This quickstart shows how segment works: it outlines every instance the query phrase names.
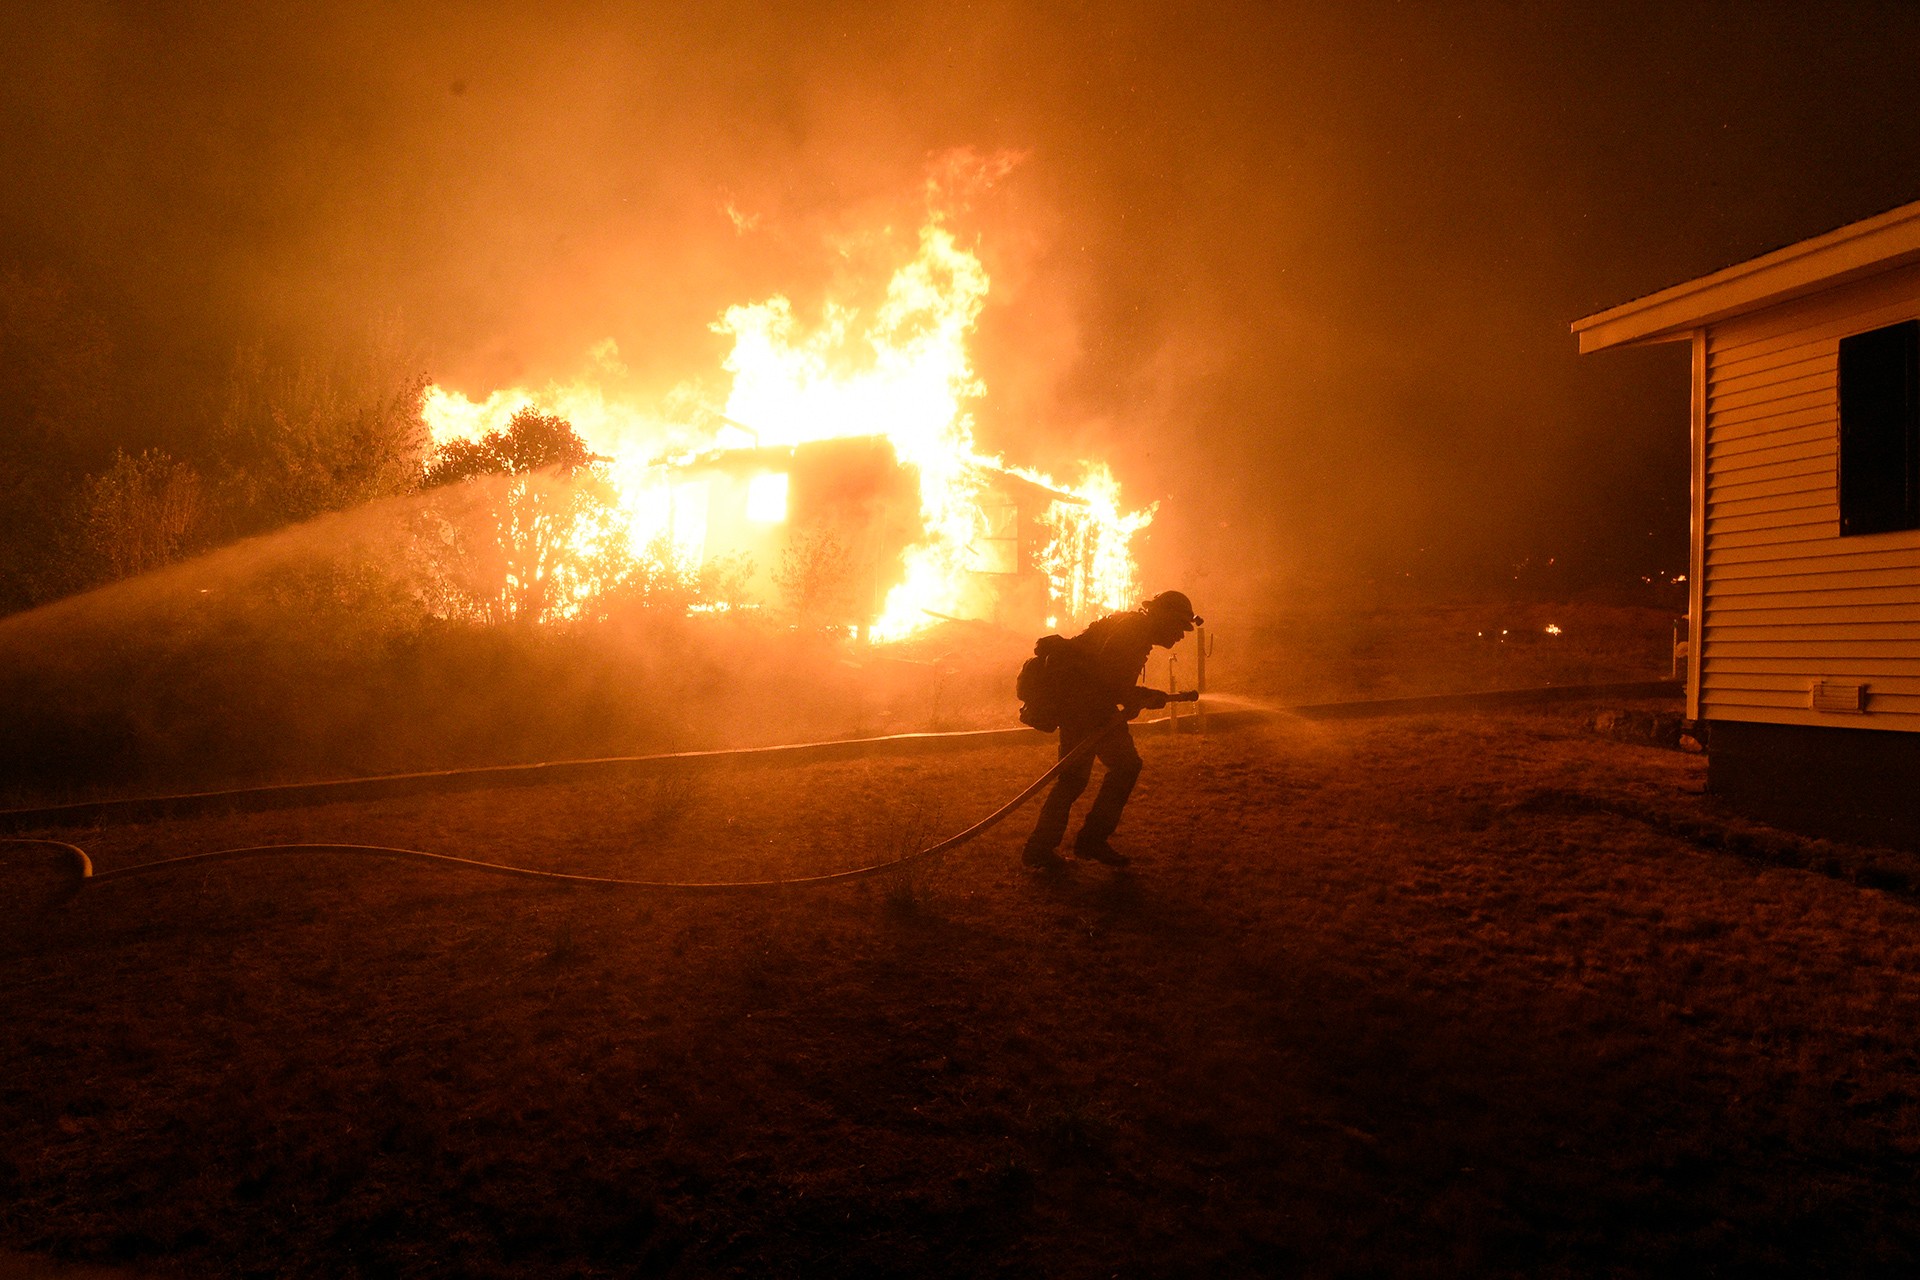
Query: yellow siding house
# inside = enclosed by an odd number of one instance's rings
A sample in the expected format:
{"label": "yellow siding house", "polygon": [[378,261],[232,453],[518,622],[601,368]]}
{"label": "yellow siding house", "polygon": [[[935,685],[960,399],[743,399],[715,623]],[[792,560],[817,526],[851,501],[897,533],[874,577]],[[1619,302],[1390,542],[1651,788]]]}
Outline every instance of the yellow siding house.
{"label": "yellow siding house", "polygon": [[1688,341],[1692,352],[1692,503],[1688,714],[1707,725],[1711,790],[1829,827],[1909,836],[1920,823],[1920,201],[1579,320],[1572,325],[1582,353],[1653,342]]}

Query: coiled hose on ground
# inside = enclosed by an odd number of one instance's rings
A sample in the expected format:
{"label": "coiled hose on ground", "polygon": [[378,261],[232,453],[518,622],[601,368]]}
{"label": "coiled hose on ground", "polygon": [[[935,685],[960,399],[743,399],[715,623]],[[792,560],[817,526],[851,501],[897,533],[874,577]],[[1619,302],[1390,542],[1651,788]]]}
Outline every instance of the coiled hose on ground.
{"label": "coiled hose on ground", "polygon": [[746,881],[660,881],[554,872],[396,847],[341,843],[292,843],[246,846],[173,857],[97,873],[86,850],[67,842],[40,838],[0,837],[0,843],[33,845],[62,849],[71,854],[74,892],[91,885],[184,867],[265,855],[303,853],[346,853],[415,860],[453,869],[542,881],[672,892],[718,892],[818,886],[860,880],[900,869],[970,842],[1013,814],[1058,775],[1062,769],[1096,749],[1101,739],[1127,719],[1122,710],[1100,732],[1091,735],[1000,808],[957,834],[907,855],[869,866],[809,876]]}

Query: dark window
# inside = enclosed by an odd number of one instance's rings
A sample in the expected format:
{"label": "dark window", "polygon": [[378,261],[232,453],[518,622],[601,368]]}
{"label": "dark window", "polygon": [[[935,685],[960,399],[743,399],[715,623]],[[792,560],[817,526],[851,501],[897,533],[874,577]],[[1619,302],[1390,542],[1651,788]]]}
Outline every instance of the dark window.
{"label": "dark window", "polygon": [[1839,448],[1838,477],[1841,535],[1864,534],[1920,527],[1920,319],[1841,338],[1839,345]]}

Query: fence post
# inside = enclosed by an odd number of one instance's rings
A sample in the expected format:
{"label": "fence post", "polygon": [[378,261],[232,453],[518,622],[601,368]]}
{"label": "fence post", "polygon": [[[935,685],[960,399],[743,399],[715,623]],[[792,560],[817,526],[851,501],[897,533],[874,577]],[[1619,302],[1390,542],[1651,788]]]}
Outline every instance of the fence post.
{"label": "fence post", "polygon": [[[1167,665],[1167,691],[1170,695],[1178,692],[1177,671],[1177,655],[1169,651]],[[1178,733],[1179,703],[1170,701],[1167,706],[1167,725],[1170,733]]]}
{"label": "fence post", "polygon": [[1205,703],[1206,685],[1206,661],[1208,647],[1206,629],[1202,626],[1196,629],[1196,690],[1200,696],[1195,705],[1195,718],[1197,731],[1204,735],[1207,731]]}

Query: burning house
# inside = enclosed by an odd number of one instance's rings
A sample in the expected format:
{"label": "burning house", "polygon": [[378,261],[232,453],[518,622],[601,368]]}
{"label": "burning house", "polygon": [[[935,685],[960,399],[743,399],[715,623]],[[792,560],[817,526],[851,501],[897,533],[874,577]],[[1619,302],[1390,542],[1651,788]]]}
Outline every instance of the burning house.
{"label": "burning house", "polygon": [[[845,625],[864,635],[885,612],[890,594],[901,582],[908,553],[922,536],[918,482],[884,437],[825,439],[786,447],[764,446],[714,450],[678,461],[669,467],[667,537],[691,561],[733,556],[751,567],[749,590],[762,600],[779,599],[816,622]],[[1087,500],[1009,470],[982,462],[971,477],[976,520],[955,598],[964,615],[926,611],[929,621],[959,616],[1028,631],[1047,625],[1063,605],[1047,555]],[[1059,584],[1070,591],[1074,577],[1068,573]]]}
{"label": "burning house", "polygon": [[437,446],[498,430],[516,411],[528,407],[566,419],[598,457],[614,490],[631,552],[665,546],[677,562],[698,566],[725,557],[748,567],[752,596],[879,641],[898,639],[950,617],[988,621],[1023,630],[1057,627],[1132,603],[1138,587],[1132,540],[1151,520],[1152,509],[1126,510],[1111,471],[1100,461],[1083,462],[1073,484],[980,450],[970,407],[984,393],[966,346],[989,286],[982,263],[936,220],[921,230],[918,254],[894,272],[879,303],[865,310],[830,304],[814,327],[800,324],[785,297],[728,309],[714,329],[734,339],[723,366],[732,379],[723,407],[699,409],[693,423],[668,421],[617,399],[593,382],[498,390],[477,401],[436,386],[428,391],[424,414]]}
{"label": "burning house", "polygon": [[1708,724],[1710,789],[1739,801],[1838,828],[1920,836],[1913,798],[1920,793],[1920,201],[1574,322],[1581,352],[1657,342],[1688,342],[1692,352],[1692,467],[1688,714]]}

